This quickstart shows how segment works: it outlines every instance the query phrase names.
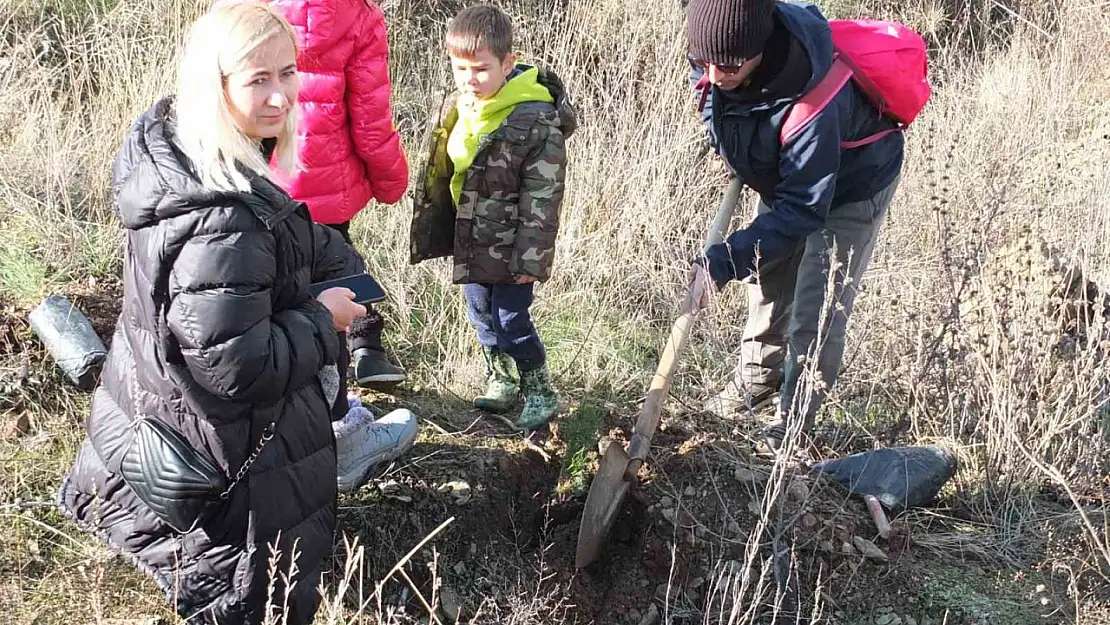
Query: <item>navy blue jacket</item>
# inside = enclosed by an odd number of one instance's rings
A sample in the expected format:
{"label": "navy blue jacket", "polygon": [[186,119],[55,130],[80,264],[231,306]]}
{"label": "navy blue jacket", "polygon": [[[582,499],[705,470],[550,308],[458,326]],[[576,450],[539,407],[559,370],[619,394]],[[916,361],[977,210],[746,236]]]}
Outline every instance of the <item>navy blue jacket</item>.
{"label": "navy blue jacket", "polygon": [[[897,131],[867,146],[843,150],[840,142],[860,139],[895,125],[880,114],[850,80],[824,109],[784,147],[780,143],[780,128],[793,103],[822,79],[833,61],[833,47],[828,21],[813,5],[777,2],[775,19],[802,45],[813,73],[802,93],[767,101],[740,98],[737,94],[712,86],[701,115],[713,144],[736,176],[757,192],[772,210],[755,218],[753,222],[708,251],[709,271],[719,287],[734,279],[742,279],[754,272],[757,249],[761,263],[784,257],[807,236],[822,227],[828,214],[842,204],[866,200],[891,184],[898,177],[903,163],[904,136]],[[696,83],[704,72],[696,67],[691,70],[691,83]]]}

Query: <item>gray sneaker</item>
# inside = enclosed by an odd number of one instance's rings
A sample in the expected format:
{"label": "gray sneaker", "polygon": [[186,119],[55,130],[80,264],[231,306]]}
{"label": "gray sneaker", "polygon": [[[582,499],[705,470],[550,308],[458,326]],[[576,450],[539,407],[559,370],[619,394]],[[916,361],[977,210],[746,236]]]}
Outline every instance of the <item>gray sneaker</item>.
{"label": "gray sneaker", "polygon": [[345,418],[332,424],[336,437],[338,473],[337,480],[339,491],[345,493],[356,489],[364,483],[367,476],[376,465],[393,461],[411,449],[417,436],[418,428],[416,417],[407,409],[395,410],[376,420],[371,412],[362,405],[352,406]]}
{"label": "gray sneaker", "polygon": [[720,393],[708,399],[703,406],[703,411],[715,414],[723,419],[738,414],[757,411],[771,404],[778,396],[778,387],[754,383],[743,385],[737,382],[733,381]]}

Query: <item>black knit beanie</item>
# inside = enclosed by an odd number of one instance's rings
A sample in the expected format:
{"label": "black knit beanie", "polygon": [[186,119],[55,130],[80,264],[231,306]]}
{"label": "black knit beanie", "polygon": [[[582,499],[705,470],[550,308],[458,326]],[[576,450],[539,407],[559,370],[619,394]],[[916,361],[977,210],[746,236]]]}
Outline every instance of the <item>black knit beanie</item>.
{"label": "black knit beanie", "polygon": [[690,0],[687,6],[687,33],[690,53],[703,60],[720,65],[736,65],[761,53],[767,40],[773,29],[773,16],[775,0]]}

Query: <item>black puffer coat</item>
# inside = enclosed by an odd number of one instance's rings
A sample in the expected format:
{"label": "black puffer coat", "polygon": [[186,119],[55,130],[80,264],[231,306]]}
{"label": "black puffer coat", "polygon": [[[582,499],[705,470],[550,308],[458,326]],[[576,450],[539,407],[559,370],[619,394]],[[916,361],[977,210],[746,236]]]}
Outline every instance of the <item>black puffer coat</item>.
{"label": "black puffer coat", "polygon": [[[296,542],[297,583],[289,599],[290,623],[308,623],[317,608],[320,571],[332,549],[336,498],[336,460],[329,408],[317,373],[338,357],[341,346],[330,312],[308,294],[308,284],[365,270],[361,258],[332,230],[313,224],[306,209],[264,178],[252,178],[253,193],[216,193],[203,189],[173,137],[172,102],[166,98],[144,113],[132,127],[116,160],[114,182],[118,213],[126,229],[124,305],[86,425],[87,437],[61,487],[61,507],[78,526],[101,537],[159,583],[182,616],[201,614],[197,621],[234,624],[259,622],[267,596],[269,544],[280,536],[278,547],[285,555],[281,570],[288,573],[288,555]],[[119,476],[119,468],[137,408],[171,425],[233,477],[270,422],[279,418],[276,434],[219,512],[199,529],[178,536],[143,505]],[[275,604],[282,605],[285,592],[279,583]]]}

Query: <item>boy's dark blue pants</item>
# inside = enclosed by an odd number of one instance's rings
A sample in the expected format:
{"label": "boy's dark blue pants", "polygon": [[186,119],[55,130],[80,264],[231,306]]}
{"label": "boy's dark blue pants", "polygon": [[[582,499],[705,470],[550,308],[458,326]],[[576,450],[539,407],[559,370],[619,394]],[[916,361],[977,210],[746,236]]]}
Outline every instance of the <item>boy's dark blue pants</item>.
{"label": "boy's dark blue pants", "polygon": [[497,347],[514,359],[520,371],[536,369],[544,365],[546,360],[545,349],[533,323],[529,309],[533,301],[533,284],[463,284],[463,291],[467,304],[468,319],[476,329],[479,343],[485,347]]}

